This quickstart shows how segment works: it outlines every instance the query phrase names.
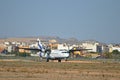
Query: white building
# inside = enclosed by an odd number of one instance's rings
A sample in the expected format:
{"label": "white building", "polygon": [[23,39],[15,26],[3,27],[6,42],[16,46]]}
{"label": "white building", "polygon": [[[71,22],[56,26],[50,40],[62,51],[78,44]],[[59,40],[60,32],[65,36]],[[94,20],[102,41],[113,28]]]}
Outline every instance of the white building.
{"label": "white building", "polygon": [[5,45],[10,45],[10,42],[4,42]]}
{"label": "white building", "polygon": [[120,47],[112,47],[112,50],[118,50],[120,53]]}
{"label": "white building", "polygon": [[118,50],[120,53],[120,46],[115,46],[111,44],[107,46],[109,46],[109,52],[112,52],[114,50]]}
{"label": "white building", "polygon": [[11,45],[7,47],[8,52],[12,52],[13,49]]}
{"label": "white building", "polygon": [[58,50],[69,50],[69,46],[65,44],[58,44]]}
{"label": "white building", "polygon": [[102,46],[98,43],[86,42],[84,43],[82,43],[82,47],[85,49],[92,49],[87,51],[91,52],[97,52],[101,53],[102,51]]}
{"label": "white building", "polygon": [[103,53],[108,52],[109,52],[109,47],[106,45],[102,45],[102,51]]}
{"label": "white building", "polygon": [[30,48],[38,48],[38,44],[36,43],[29,45]]}

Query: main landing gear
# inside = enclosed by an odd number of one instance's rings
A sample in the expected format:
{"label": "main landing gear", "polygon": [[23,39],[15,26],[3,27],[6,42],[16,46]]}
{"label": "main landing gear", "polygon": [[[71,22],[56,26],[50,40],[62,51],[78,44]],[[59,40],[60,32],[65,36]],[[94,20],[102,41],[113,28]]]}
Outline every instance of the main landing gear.
{"label": "main landing gear", "polygon": [[[58,62],[61,62],[61,59],[58,59]],[[49,59],[47,59],[46,62],[49,62]]]}
{"label": "main landing gear", "polygon": [[58,62],[61,62],[61,59],[59,59]]}

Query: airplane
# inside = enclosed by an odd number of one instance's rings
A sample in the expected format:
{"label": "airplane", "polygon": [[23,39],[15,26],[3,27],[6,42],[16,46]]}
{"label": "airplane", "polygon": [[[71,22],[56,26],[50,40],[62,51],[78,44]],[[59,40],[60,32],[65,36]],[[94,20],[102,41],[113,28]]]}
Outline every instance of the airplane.
{"label": "airplane", "polygon": [[79,49],[73,50],[75,49],[67,50],[61,50],[55,49],[57,50],[52,50],[48,48],[45,48],[42,44],[40,40],[41,39],[37,39],[38,44],[38,48],[18,48],[21,49],[30,50],[34,50],[38,52],[37,55],[38,56],[42,59],[44,59],[45,58],[47,63],[48,62],[50,61],[48,60],[58,60],[58,62],[61,62],[62,59],[65,59],[66,62],[69,57],[71,52],[76,51],[88,50],[92,50],[90,49]]}
{"label": "airplane", "polygon": [[58,60],[58,62],[61,62],[62,58],[63,59],[67,60],[69,57],[69,52],[66,50],[52,50],[48,48],[45,48],[42,44],[40,40],[41,39],[37,39],[38,44],[38,48],[33,49],[35,48],[19,48],[18,46],[18,49],[33,50],[34,50],[38,52],[39,53],[37,53],[39,57],[43,59],[44,57],[46,60],[46,62],[49,62],[49,60]]}

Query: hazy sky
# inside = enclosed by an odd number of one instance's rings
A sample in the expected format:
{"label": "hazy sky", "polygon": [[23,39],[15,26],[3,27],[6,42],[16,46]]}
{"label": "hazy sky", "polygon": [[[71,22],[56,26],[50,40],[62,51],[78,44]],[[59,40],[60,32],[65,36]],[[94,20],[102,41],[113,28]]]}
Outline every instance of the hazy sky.
{"label": "hazy sky", "polygon": [[91,39],[96,40],[101,42],[110,43],[120,43],[120,0],[0,0],[0,37],[12,37],[31,36],[41,36],[39,35],[46,36],[58,36],[62,38],[69,38],[74,37],[78,39],[79,40],[86,40]]}

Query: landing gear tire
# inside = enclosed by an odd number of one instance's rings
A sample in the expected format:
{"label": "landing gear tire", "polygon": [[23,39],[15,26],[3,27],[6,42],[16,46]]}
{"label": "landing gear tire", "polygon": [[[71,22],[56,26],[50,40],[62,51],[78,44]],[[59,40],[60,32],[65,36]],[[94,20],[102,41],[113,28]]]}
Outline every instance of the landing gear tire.
{"label": "landing gear tire", "polygon": [[67,57],[66,59],[65,57],[65,61],[68,61]]}
{"label": "landing gear tire", "polygon": [[49,59],[47,59],[46,62],[49,62]]}
{"label": "landing gear tire", "polygon": [[61,62],[61,59],[59,59],[58,62]]}

